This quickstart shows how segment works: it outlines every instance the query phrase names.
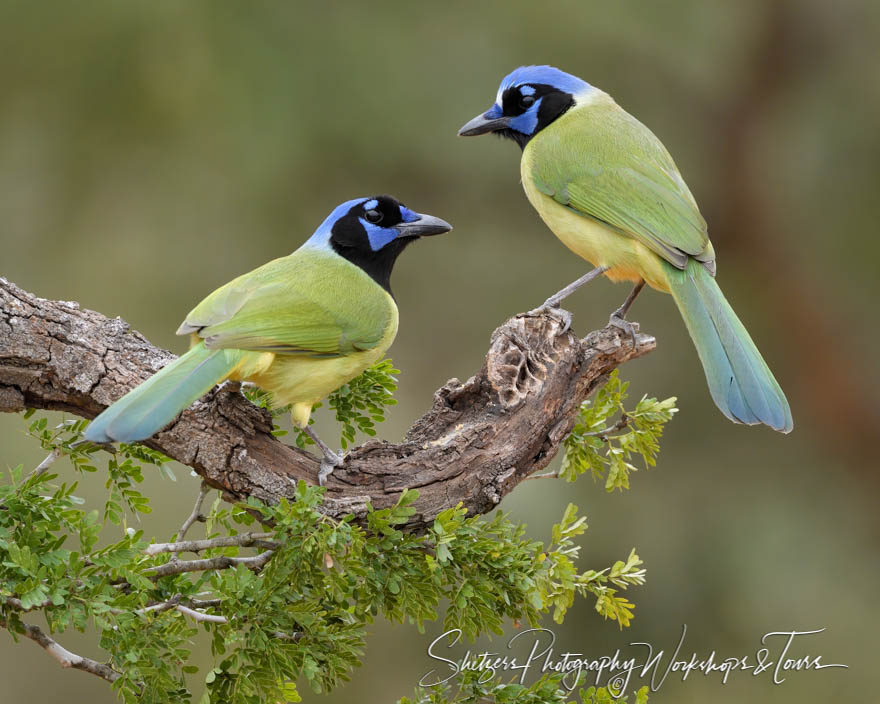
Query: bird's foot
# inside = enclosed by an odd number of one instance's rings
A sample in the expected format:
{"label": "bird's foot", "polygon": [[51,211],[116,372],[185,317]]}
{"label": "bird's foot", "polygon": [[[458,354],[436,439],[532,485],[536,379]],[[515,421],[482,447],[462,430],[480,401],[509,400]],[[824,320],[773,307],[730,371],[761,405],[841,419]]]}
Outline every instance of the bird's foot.
{"label": "bird's foot", "polygon": [[627,321],[620,313],[620,310],[616,310],[609,318],[609,325],[617,328],[630,335],[633,349],[635,349],[637,345],[637,334],[640,328],[639,323]]}
{"label": "bird's foot", "polygon": [[560,302],[551,297],[540,306],[527,312],[526,315],[547,315],[557,318],[562,324],[561,334],[567,333],[570,328],[572,321],[572,314],[559,306]]}
{"label": "bird's foot", "polygon": [[344,455],[341,449],[338,453],[333,451],[322,441],[311,427],[306,423],[302,430],[317,446],[321,450],[322,458],[317,478],[319,486],[324,486],[326,479],[335,469],[343,464],[344,460]]}
{"label": "bird's foot", "polygon": [[220,384],[220,390],[228,393],[237,394],[241,392],[243,387],[243,383],[239,381],[235,380],[226,380]]}
{"label": "bird's foot", "polygon": [[324,455],[321,461],[319,472],[317,477],[319,486],[324,486],[327,478],[335,469],[343,464],[344,460],[344,456],[341,451],[338,453],[328,450],[324,450]]}

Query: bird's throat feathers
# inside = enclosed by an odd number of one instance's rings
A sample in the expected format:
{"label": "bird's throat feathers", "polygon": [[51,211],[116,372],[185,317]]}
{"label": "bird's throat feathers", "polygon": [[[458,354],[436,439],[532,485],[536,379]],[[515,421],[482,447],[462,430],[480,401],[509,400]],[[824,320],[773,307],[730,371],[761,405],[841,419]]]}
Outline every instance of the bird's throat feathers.
{"label": "bird's throat feathers", "polygon": [[417,238],[399,238],[386,245],[376,252],[349,248],[336,251],[343,257],[363,270],[378,284],[389,293],[393,295],[390,286],[391,273],[398,257],[407,246]]}

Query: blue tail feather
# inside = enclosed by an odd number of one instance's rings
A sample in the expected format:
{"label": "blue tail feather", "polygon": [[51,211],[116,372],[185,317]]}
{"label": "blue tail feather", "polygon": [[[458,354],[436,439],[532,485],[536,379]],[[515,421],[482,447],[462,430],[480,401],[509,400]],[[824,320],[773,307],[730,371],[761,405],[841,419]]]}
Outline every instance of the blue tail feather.
{"label": "blue tail feather", "polygon": [[668,279],[672,293],[696,347],[704,369],[712,398],[721,411],[734,422],[748,424],[762,423],[787,434],[793,427],[792,415],[786,397],[748,333],[726,300],[712,275],[698,262],[690,261],[686,270],[680,271],[669,267]]}
{"label": "blue tail feather", "polygon": [[183,410],[228,376],[240,361],[242,352],[238,350],[210,350],[200,343],[110,406],[91,423],[84,434],[86,440],[103,443],[114,442],[135,442],[150,437],[167,425]]}

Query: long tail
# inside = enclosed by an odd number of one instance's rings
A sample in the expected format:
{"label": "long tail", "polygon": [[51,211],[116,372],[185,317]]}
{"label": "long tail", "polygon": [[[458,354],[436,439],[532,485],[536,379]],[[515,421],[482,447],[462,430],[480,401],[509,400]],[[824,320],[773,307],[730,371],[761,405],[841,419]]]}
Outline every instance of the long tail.
{"label": "long tail", "polygon": [[94,442],[133,442],[150,437],[172,421],[178,414],[228,376],[240,363],[245,352],[233,349],[208,350],[201,342],[110,406],[91,423],[84,434],[85,439]]}
{"label": "long tail", "polygon": [[789,405],[784,394],[745,328],[729,305],[714,278],[699,262],[691,260],[686,270],[681,271],[669,266],[667,273],[670,289],[693,340],[704,368],[711,395],[718,408],[732,421],[749,425],[763,423],[780,432],[787,433],[794,427]]}

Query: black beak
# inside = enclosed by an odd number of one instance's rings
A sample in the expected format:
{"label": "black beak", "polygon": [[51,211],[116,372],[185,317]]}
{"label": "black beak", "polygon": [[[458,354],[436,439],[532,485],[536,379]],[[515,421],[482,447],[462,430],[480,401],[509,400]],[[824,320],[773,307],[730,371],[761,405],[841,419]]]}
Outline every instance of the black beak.
{"label": "black beak", "polygon": [[491,117],[487,111],[466,123],[458,132],[458,136],[475,136],[497,131],[508,128],[509,124],[510,118],[505,116],[497,117]]}
{"label": "black beak", "polygon": [[415,237],[437,235],[453,230],[452,226],[447,222],[439,218],[425,214],[419,214],[418,220],[410,222],[402,222],[394,226],[399,232],[401,237]]}

